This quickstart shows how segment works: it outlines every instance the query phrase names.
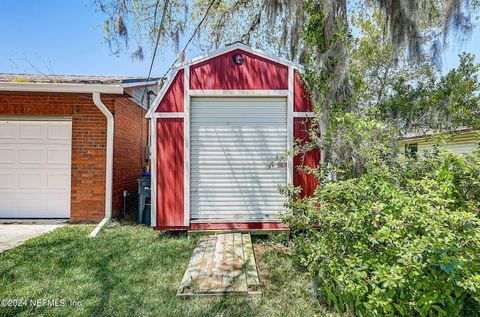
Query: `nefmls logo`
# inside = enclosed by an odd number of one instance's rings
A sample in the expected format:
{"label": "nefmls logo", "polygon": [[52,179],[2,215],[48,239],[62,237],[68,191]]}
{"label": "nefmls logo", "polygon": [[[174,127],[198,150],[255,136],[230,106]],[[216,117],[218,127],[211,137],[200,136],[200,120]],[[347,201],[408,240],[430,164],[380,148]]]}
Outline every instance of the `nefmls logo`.
{"label": "nefmls logo", "polygon": [[46,306],[49,307],[65,307],[66,305],[66,300],[62,299],[58,300],[54,299],[38,299],[36,300],[30,300],[30,304],[31,306],[40,307]]}

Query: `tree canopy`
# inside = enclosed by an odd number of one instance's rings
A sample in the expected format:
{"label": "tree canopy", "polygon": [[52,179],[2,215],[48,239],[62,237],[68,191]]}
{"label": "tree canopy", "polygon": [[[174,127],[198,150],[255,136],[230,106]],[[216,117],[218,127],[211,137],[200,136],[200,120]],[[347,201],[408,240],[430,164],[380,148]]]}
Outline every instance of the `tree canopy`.
{"label": "tree canopy", "polygon": [[459,54],[459,66],[442,75],[438,68],[438,56],[447,43],[448,35],[455,33],[459,42],[472,31],[474,18],[478,15],[479,0],[366,0],[360,1],[334,0],[266,0],[95,0],[106,16],[105,35],[116,54],[124,50],[129,39],[134,38],[140,45],[135,52],[138,57],[143,42],[172,46],[181,51],[182,33],[194,34],[201,49],[208,49],[236,41],[240,41],[301,63],[304,67],[303,79],[314,105],[315,113],[309,125],[309,142],[297,142],[293,150],[285,155],[293,155],[319,148],[323,159],[319,168],[304,168],[305,172],[313,173],[320,183],[311,197],[299,197],[300,189],[290,184],[279,189],[287,197],[285,221],[288,225],[297,256],[311,273],[318,296],[337,310],[363,316],[474,316],[480,308],[479,253],[480,150],[462,157],[437,149],[415,158],[403,154],[397,139],[407,133],[449,133],[465,128],[480,129],[480,65],[470,53]]}
{"label": "tree canopy", "polygon": [[[205,50],[240,41],[303,64],[305,69],[303,78],[315,106],[316,116],[310,129],[311,144],[295,149],[299,151],[320,146],[324,162],[330,163],[331,168],[351,166],[353,176],[365,169],[361,151],[367,150],[350,143],[352,139],[369,145],[372,136],[361,135],[366,129],[378,136],[390,135],[390,142],[409,129],[449,130],[463,123],[473,125],[477,123],[473,118],[478,101],[477,67],[472,56],[463,54],[461,67],[441,78],[435,63],[450,34],[456,34],[459,41],[471,32],[480,4],[480,0],[396,0],[330,1],[308,0],[302,1],[282,0],[94,0],[95,5],[105,14],[105,38],[116,55],[128,50],[133,40],[137,44],[131,54],[139,59],[143,57],[143,45],[174,47],[178,51],[184,50],[185,38],[194,37],[196,45]],[[358,127],[360,131],[352,131],[350,127]],[[380,131],[372,132],[373,127],[379,127]],[[350,141],[344,141],[348,133]],[[390,133],[383,131],[388,126]]]}

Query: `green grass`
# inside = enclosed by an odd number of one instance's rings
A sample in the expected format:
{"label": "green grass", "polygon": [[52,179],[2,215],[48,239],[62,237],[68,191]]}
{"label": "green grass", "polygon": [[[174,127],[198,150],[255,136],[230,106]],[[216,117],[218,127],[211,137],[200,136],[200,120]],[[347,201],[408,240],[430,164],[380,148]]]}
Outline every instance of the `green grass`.
{"label": "green grass", "polygon": [[[254,246],[259,267],[263,293],[263,297],[202,297],[186,299],[176,297],[177,289],[195,245],[195,239],[165,235],[145,227],[116,224],[106,229],[95,239],[86,238],[93,226],[80,225],[64,227],[32,240],[17,248],[0,254],[0,300],[11,299],[26,299],[28,306],[16,307],[0,307],[0,316],[28,316],[33,315],[62,316],[315,316],[334,316],[310,296],[310,283],[308,277],[294,262],[289,249],[269,241],[257,239]],[[29,301],[42,299],[64,301],[65,307],[34,307]],[[70,299],[82,306],[69,306]]]}

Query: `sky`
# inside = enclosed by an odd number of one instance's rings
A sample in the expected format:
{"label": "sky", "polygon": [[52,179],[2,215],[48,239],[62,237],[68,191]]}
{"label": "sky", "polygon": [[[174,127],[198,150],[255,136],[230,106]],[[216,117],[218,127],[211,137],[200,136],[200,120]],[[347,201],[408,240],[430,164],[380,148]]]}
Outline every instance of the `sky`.
{"label": "sky", "polygon": [[[134,60],[126,53],[117,57],[113,55],[103,37],[102,24],[105,16],[92,5],[93,0],[0,0],[0,28],[4,31],[0,32],[0,73],[31,73],[93,75],[107,75],[147,77],[151,59],[151,52],[145,52],[145,59],[141,62]],[[477,57],[477,61],[480,62],[480,27],[476,27],[471,36],[461,46],[452,36],[449,40],[450,45],[444,53],[442,71],[445,72],[459,64],[457,56],[461,51],[473,52]],[[153,77],[162,75],[169,67],[177,55],[170,49],[162,49],[157,55],[152,74]],[[194,57],[200,53],[194,48],[187,52],[187,59]],[[135,48],[132,44],[131,51]]]}
{"label": "sky", "polygon": [[[151,59],[151,53],[145,53],[145,59],[141,62],[135,61],[126,53],[117,57],[113,55],[104,40],[102,26],[104,19],[103,13],[97,11],[92,4],[93,0],[0,0],[0,26],[3,30],[0,35],[0,72],[15,73],[41,73],[51,74],[51,67],[56,74],[136,76],[141,77],[147,77]],[[172,51],[161,51],[157,56],[152,75],[162,75],[165,70],[169,68],[176,56]],[[131,45],[130,52],[135,49],[137,45]]]}

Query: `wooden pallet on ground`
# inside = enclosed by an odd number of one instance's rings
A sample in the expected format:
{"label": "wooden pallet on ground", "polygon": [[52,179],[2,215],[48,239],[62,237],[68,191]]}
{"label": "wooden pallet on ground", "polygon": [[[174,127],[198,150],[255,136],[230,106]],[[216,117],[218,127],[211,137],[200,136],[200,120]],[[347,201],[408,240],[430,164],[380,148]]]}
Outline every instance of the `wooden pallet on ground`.
{"label": "wooden pallet on ground", "polygon": [[202,236],[199,240],[191,258],[179,288],[177,296],[216,295],[257,295],[261,294],[260,286],[251,237],[249,233],[228,233]]}

